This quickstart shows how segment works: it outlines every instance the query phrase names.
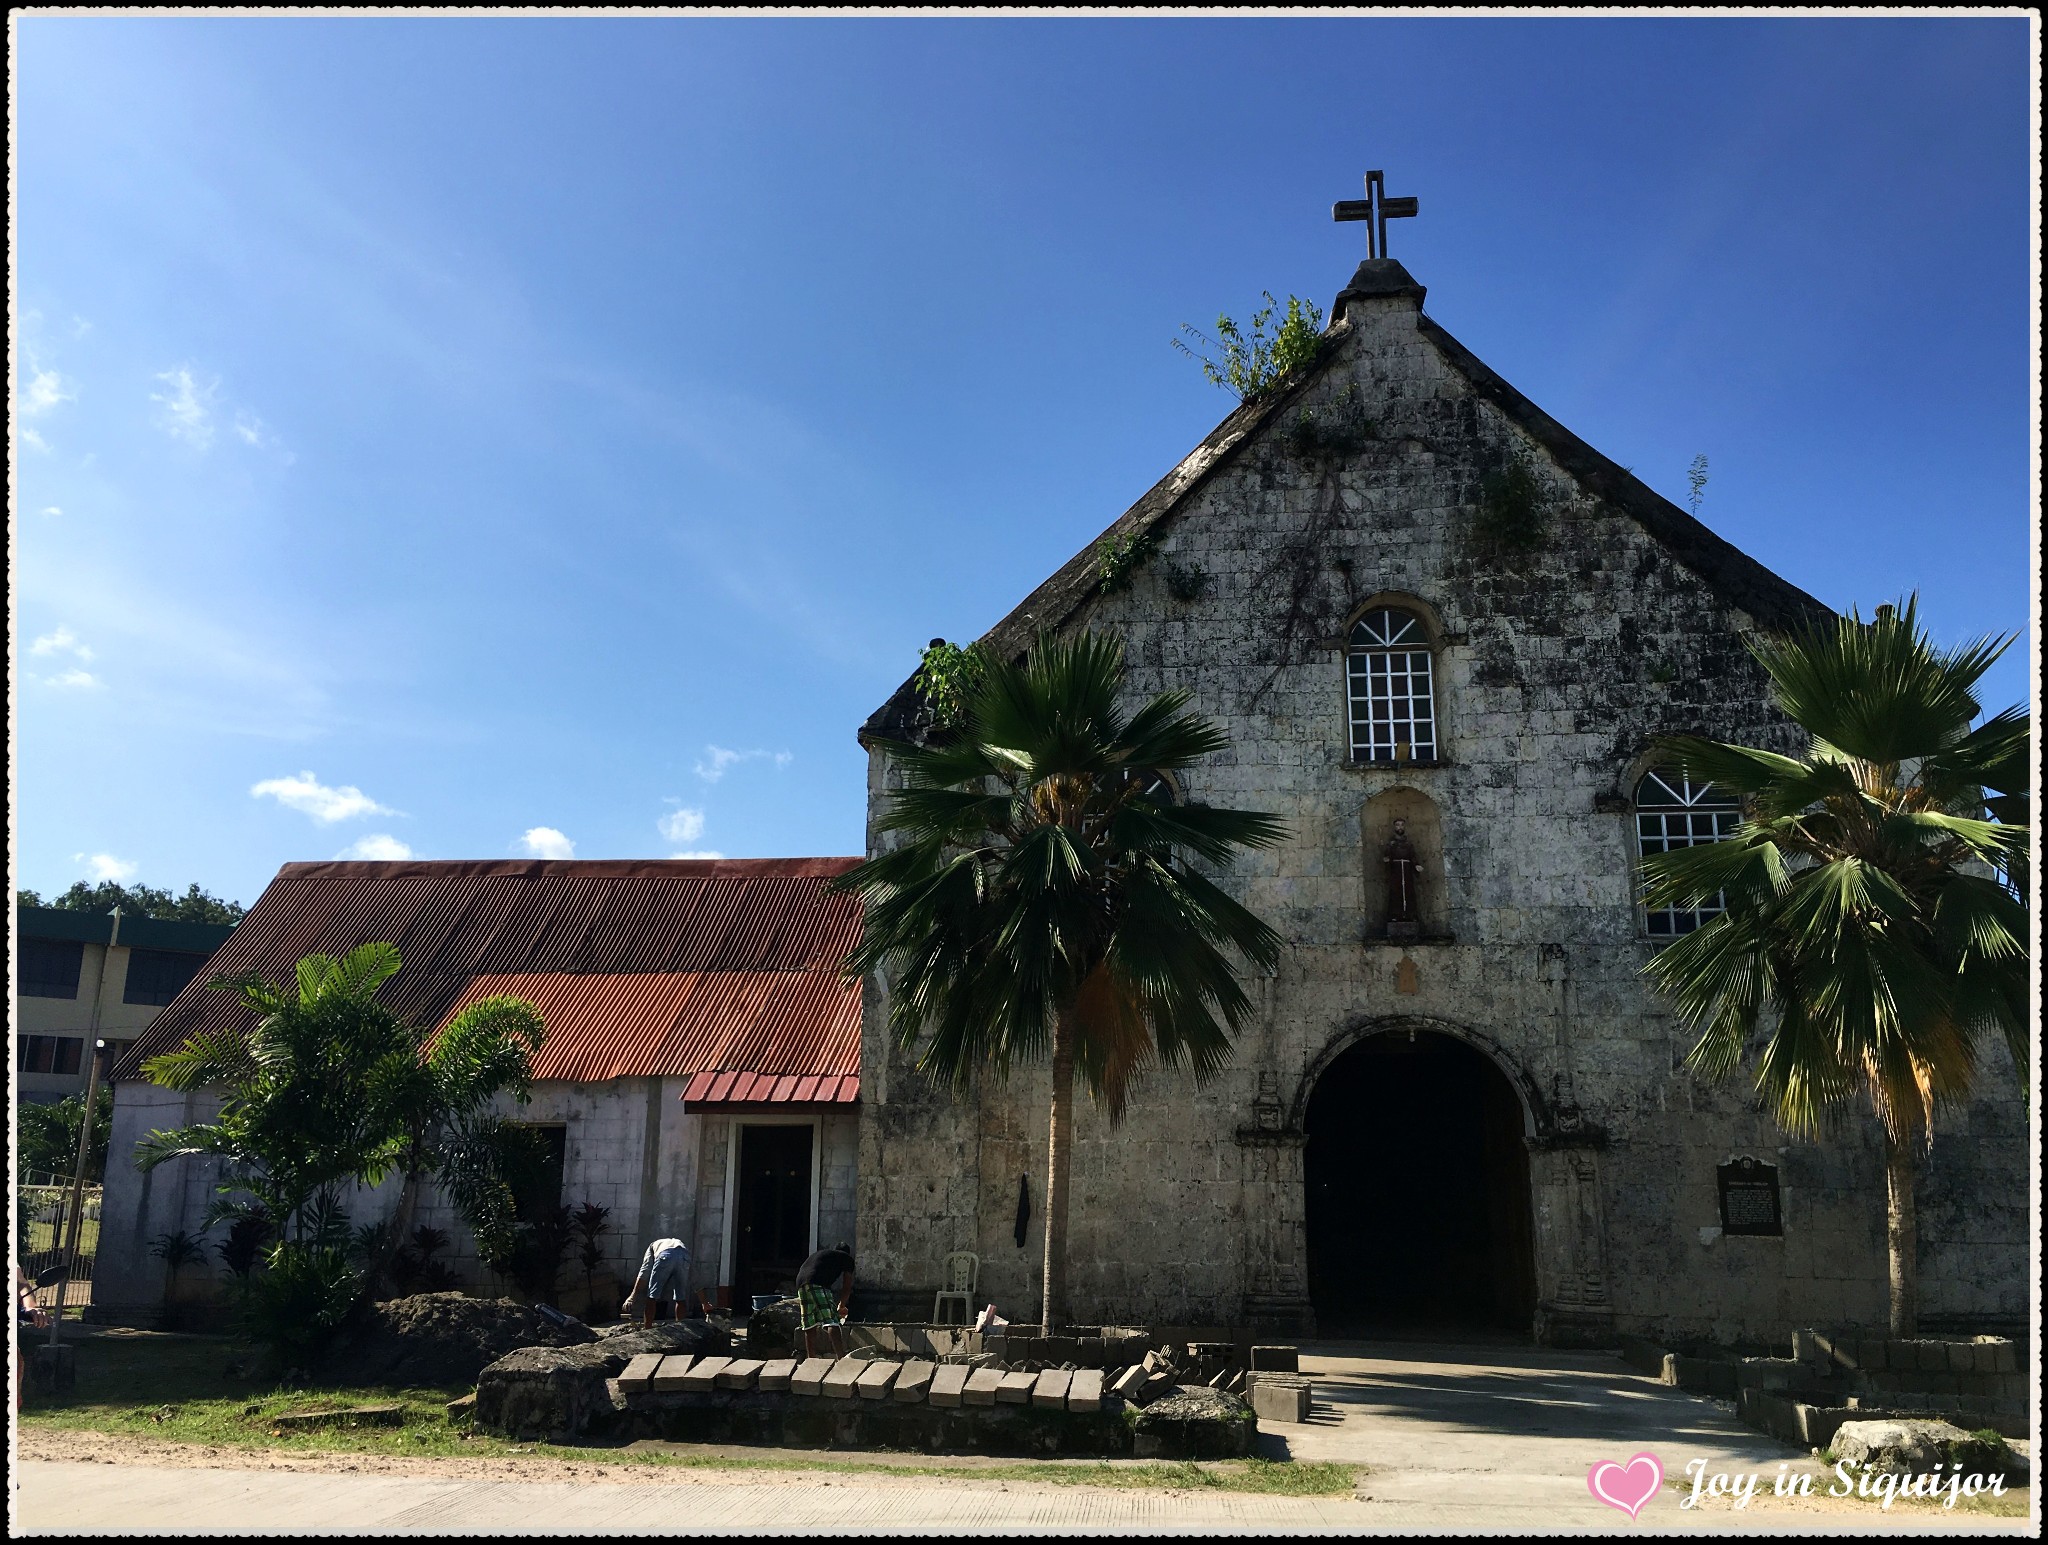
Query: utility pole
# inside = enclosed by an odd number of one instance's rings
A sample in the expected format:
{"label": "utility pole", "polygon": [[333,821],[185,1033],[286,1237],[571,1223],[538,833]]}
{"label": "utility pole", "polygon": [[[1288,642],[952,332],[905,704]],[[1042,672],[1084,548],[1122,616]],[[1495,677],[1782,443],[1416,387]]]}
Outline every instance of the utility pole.
{"label": "utility pole", "polygon": [[64,1273],[58,1283],[56,1300],[50,1326],[50,1346],[57,1346],[68,1285],[75,1266],[77,1246],[82,1226],[82,1198],[93,1132],[97,1093],[101,1077],[105,1044],[98,1034],[113,950],[117,942],[122,915],[118,904],[111,912],[112,923],[95,993],[88,1034],[93,1043],[81,1130],[67,1212],[63,1259]]}

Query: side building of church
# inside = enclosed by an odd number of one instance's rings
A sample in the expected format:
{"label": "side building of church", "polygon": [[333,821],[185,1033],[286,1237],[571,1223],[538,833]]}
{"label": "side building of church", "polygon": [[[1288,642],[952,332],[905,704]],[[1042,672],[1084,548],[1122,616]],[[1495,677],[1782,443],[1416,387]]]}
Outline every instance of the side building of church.
{"label": "side building of church", "polygon": [[[1116,1128],[1082,1101],[1075,1128],[1069,1291],[1074,1319],[1370,1331],[1402,1325],[1494,1327],[1555,1343],[1604,1342],[1621,1333],[1770,1338],[1797,1324],[1883,1323],[1886,1300],[1883,1166],[1875,1118],[1846,1112],[1820,1142],[1792,1141],[1757,1110],[1746,1083],[1703,1083],[1682,1066],[1691,1037],[1642,976],[1652,952],[1699,917],[1646,911],[1637,892],[1642,853],[1732,831],[1733,807],[1655,762],[1653,740],[1682,731],[1792,750],[1799,734],[1773,710],[1745,640],[1828,612],[1559,426],[1422,313],[1423,289],[1396,261],[1366,261],[1336,302],[1320,361],[1280,393],[1240,408],[1106,532],[1142,555],[1125,588],[1105,589],[1096,547],[1080,553],[986,635],[1013,656],[1042,628],[1109,631],[1125,642],[1131,703],[1180,687],[1234,742],[1184,778],[1181,797],[1282,815],[1292,840],[1241,862],[1224,881],[1289,942],[1226,1073],[1207,1084],[1153,1072]],[[1014,1318],[1037,1314],[1048,1079],[1031,1066],[958,1097],[930,1085],[889,1039],[885,987],[869,982],[862,1017],[856,1256],[879,1309],[921,1317],[953,1251],[980,1257],[981,1297]],[[1942,1120],[1919,1189],[1919,1291],[1926,1325],[1990,1330],[2022,1320],[2027,1252],[2024,1109],[2003,1048],[1988,1048],[1973,1104]],[[882,742],[921,733],[923,708],[909,683],[868,721],[870,834],[899,775]]]}

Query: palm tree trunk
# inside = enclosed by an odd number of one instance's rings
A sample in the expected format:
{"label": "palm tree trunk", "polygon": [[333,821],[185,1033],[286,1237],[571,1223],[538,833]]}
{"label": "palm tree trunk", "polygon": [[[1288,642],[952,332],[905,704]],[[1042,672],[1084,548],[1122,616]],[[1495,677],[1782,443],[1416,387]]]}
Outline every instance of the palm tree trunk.
{"label": "palm tree trunk", "polygon": [[1055,1023],[1053,1041],[1051,1106],[1044,1229],[1042,1336],[1050,1337],[1065,1306],[1066,1240],[1071,1134],[1071,1106],[1074,1060],[1074,1029],[1070,1013],[1063,1011]]}
{"label": "palm tree trunk", "polygon": [[1890,1299],[1890,1335],[1895,1338],[1913,1338],[1917,1333],[1917,1231],[1914,1198],[1915,1163],[1911,1139],[1899,1140],[1888,1133],[1885,1140],[1887,1189],[1887,1233]]}

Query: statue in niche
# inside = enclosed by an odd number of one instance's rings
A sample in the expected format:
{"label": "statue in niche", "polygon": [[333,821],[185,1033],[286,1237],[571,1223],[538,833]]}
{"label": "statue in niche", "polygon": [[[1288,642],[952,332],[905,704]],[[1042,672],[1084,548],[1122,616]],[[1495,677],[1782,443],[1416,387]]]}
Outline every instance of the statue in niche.
{"label": "statue in niche", "polygon": [[1397,818],[1393,823],[1393,832],[1384,849],[1383,860],[1386,875],[1387,935],[1389,939],[1414,939],[1419,937],[1419,879],[1422,867],[1414,847],[1405,830],[1405,819]]}

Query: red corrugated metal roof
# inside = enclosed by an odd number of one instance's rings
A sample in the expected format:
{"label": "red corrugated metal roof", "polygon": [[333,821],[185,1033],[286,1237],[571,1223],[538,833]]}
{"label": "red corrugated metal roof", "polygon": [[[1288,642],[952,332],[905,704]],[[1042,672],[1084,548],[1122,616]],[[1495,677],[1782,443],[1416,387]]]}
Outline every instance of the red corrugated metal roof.
{"label": "red corrugated metal roof", "polygon": [[494,974],[475,977],[444,1017],[444,1021],[487,995],[523,997],[538,1008],[548,1029],[534,1066],[536,1078],[586,1082],[618,1077],[702,1077],[715,1070],[744,1070],[748,1077],[843,1076],[858,1072],[861,990],[832,971],[597,974]]}
{"label": "red corrugated metal roof", "polygon": [[786,1106],[790,1107],[857,1103],[860,1079],[853,1075],[803,1077],[726,1070],[695,1073],[682,1093],[686,1109],[741,1106]]}
{"label": "red corrugated metal roof", "polygon": [[[733,1068],[773,1076],[847,1077],[858,1071],[859,985],[842,981],[838,968],[857,938],[860,912],[855,897],[827,894],[826,885],[857,858],[749,860],[347,862],[286,864],[210,963],[212,971],[290,981],[298,958],[316,952],[339,955],[367,941],[391,941],[404,964],[383,995],[394,1011],[436,1025],[479,997],[506,991],[535,1001],[548,1027],[536,1071],[547,1079],[678,1076]],[[113,1077],[136,1078],[138,1064],[202,1029],[247,1025],[238,997],[198,981],[187,987],[116,1064]]]}

